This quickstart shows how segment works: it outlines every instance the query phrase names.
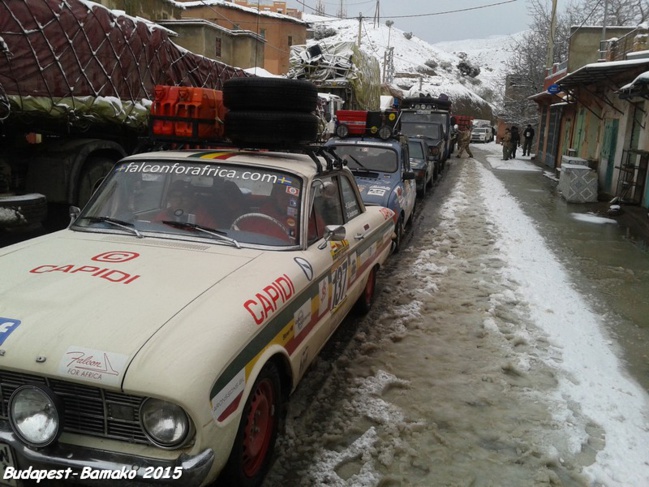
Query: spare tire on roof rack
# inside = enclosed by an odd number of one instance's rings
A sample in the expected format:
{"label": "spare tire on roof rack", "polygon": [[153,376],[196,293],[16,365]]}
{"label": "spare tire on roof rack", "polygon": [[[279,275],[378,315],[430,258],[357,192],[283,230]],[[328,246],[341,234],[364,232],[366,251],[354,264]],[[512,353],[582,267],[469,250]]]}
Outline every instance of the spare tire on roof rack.
{"label": "spare tire on roof rack", "polygon": [[312,113],[290,112],[256,111],[229,111],[225,117],[225,135],[234,143],[241,146],[252,146],[277,147],[308,144],[317,141],[319,118]]}
{"label": "spare tire on roof rack", "polygon": [[309,113],[315,111],[317,106],[318,92],[316,86],[309,81],[283,78],[271,78],[250,77],[246,78],[231,78],[224,83],[223,90],[223,103],[229,110],[258,111],[303,112]]}

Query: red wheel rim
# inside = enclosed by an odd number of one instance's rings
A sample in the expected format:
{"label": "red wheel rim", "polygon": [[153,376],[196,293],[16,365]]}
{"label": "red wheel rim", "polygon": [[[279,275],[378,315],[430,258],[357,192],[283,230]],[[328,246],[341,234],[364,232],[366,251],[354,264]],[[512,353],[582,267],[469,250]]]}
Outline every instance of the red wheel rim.
{"label": "red wheel rim", "polygon": [[254,477],[262,467],[267,456],[273,432],[274,424],[274,389],[271,381],[267,379],[263,379],[257,386],[250,401],[250,408],[246,420],[246,426],[244,431],[243,454],[243,467],[245,474],[249,477]]}

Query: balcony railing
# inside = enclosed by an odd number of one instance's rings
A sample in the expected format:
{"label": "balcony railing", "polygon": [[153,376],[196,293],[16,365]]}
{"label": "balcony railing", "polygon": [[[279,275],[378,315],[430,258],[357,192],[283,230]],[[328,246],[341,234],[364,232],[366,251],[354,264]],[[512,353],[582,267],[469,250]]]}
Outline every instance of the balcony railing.
{"label": "balcony railing", "polygon": [[649,50],[649,34],[646,28],[637,28],[621,37],[600,41],[599,56],[599,61],[615,61],[628,59],[629,53],[641,51]]}

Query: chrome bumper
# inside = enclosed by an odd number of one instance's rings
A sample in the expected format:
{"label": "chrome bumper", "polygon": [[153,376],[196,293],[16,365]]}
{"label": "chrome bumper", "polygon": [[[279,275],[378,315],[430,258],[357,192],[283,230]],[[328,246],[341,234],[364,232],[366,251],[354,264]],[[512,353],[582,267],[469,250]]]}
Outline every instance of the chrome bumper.
{"label": "chrome bumper", "polygon": [[[7,420],[0,420],[0,442],[7,444],[13,449],[18,469],[26,469],[61,470],[70,469],[78,474],[69,476],[68,481],[90,485],[123,486],[159,485],[198,486],[205,480],[212,466],[215,456],[211,448],[193,456],[182,454],[175,460],[164,460],[58,443],[45,448],[35,450],[28,447],[15,437]],[[79,474],[85,467],[90,468],[93,472],[104,471],[138,470],[134,478],[117,480],[111,479],[81,479]],[[174,471],[182,474],[176,479],[172,478]]]}

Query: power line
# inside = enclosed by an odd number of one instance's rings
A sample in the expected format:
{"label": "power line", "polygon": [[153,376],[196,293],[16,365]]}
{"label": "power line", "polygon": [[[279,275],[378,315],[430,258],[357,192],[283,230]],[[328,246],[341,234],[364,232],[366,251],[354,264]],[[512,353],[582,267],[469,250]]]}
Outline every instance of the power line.
{"label": "power line", "polygon": [[[397,15],[381,14],[385,18],[409,18],[426,17],[444,15],[457,13],[476,10],[498,6],[519,1],[520,0],[504,0],[504,1],[473,7],[469,7],[461,9],[457,9],[439,12],[403,15]],[[315,10],[313,8],[305,4],[304,0],[295,0],[300,4],[305,7],[311,10]]]}

